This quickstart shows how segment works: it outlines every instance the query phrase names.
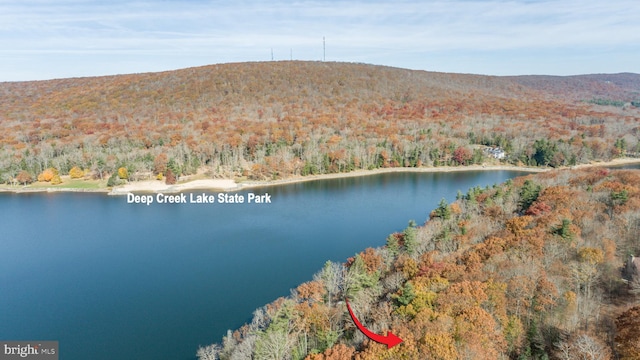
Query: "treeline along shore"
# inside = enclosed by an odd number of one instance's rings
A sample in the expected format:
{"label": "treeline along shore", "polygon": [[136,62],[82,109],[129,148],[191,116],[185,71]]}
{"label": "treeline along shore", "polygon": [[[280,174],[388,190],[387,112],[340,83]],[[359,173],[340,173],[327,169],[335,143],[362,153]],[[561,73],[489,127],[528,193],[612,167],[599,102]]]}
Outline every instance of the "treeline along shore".
{"label": "treeline along shore", "polygon": [[[268,181],[258,181],[230,179],[193,179],[189,177],[171,185],[162,180],[127,181],[126,183],[112,187],[107,187],[106,183],[86,180],[84,185],[80,180],[73,183],[74,187],[66,187],[65,181],[58,185],[53,185],[46,183],[36,183],[29,185],[0,185],[0,192],[24,193],[47,192],[92,192],[105,193],[111,195],[124,195],[137,192],[161,192],[172,193],[198,190],[221,191],[234,191],[308,181],[333,179],[346,177],[369,176],[385,173],[398,172],[439,172],[517,170],[530,173],[548,171],[553,168],[531,167],[519,167],[511,165],[471,165],[471,166],[404,168],[390,168],[370,170],[362,170],[345,173],[300,176]],[[571,168],[576,169],[595,166],[612,167],[628,164],[640,164],[640,159],[630,158],[620,158],[607,162],[600,162],[578,165]]]}

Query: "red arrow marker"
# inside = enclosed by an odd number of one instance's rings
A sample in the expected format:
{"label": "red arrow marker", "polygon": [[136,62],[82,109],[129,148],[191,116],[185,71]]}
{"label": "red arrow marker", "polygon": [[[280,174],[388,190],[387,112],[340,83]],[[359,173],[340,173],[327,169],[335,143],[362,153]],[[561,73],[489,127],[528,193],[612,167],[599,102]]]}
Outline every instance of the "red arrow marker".
{"label": "red arrow marker", "polygon": [[383,344],[387,344],[388,350],[404,341],[389,331],[386,336],[379,335],[369,330],[360,323],[354,314],[347,299],[345,299],[348,310],[351,317],[357,327],[363,334],[369,338],[374,341]]}

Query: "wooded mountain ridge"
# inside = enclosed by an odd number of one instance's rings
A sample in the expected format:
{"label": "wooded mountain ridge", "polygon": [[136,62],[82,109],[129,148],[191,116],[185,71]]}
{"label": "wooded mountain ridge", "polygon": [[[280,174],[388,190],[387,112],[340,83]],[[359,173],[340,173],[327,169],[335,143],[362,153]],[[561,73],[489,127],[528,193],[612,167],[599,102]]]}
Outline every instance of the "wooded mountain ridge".
{"label": "wooded mountain ridge", "polygon": [[638,101],[640,94],[638,86],[640,82],[640,75],[632,73],[619,73],[617,74],[597,74],[566,76],[557,76],[535,75],[526,76],[506,77],[528,88],[542,91],[561,98],[566,98],[572,100],[580,100],[587,101],[593,99],[603,99],[623,102]]}
{"label": "wooded mountain ridge", "polygon": [[640,74],[589,75],[564,77],[534,76],[508,77],[439,73],[351,63],[284,61],[212,65],[166,72],[40,81],[0,83],[0,183],[28,183],[47,170],[65,175],[75,168],[87,177],[104,178],[126,168],[124,180],[144,178],[166,173],[168,168],[177,176],[206,169],[210,176],[264,179],[385,167],[463,165],[491,160],[482,147],[500,147],[509,155],[505,160],[515,164],[562,166],[637,153],[639,126]]}
{"label": "wooded mountain ridge", "polygon": [[[629,73],[564,76],[531,75],[517,76],[491,76],[432,72],[363,64],[347,63],[283,61],[275,62],[237,63],[213,65],[164,72],[20,82],[0,82],[0,105],[5,116],[29,109],[40,109],[54,115],[59,111],[88,102],[94,110],[113,111],[135,106],[145,106],[148,101],[156,101],[155,106],[168,106],[173,103],[186,110],[193,105],[188,103],[195,100],[223,103],[230,100],[241,100],[234,105],[241,106],[254,102],[259,97],[276,95],[275,100],[295,98],[309,101],[313,97],[339,100],[344,97],[348,100],[356,96],[358,101],[368,102],[383,99],[400,98],[411,93],[436,99],[450,96],[452,91],[462,94],[477,93],[492,97],[528,99],[537,95],[560,95],[559,100],[589,100],[596,98],[629,102],[640,99],[640,74]],[[302,90],[311,91],[305,95]]]}

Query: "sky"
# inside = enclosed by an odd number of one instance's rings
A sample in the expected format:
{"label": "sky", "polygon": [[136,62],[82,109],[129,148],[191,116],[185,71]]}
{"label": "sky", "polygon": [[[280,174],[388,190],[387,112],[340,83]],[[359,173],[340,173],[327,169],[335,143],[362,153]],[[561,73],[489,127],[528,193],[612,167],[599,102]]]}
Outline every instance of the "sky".
{"label": "sky", "polygon": [[137,1],[105,0],[0,0],[0,81],[18,81],[162,71],[219,63],[252,61],[297,60],[356,62],[432,71],[497,75],[518,75],[533,74],[566,75],[596,73],[640,72],[640,0],[445,0],[423,1],[399,0],[348,1],[330,0],[301,1],[225,0],[142,0]]}

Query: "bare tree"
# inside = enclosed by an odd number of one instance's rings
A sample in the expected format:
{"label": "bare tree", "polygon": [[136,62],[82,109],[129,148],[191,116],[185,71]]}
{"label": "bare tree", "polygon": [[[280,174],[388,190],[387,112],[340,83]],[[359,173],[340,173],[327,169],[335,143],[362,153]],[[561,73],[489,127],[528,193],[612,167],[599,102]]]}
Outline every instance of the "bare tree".
{"label": "bare tree", "polygon": [[259,341],[256,345],[254,354],[256,359],[263,360],[279,360],[288,359],[290,356],[290,351],[293,344],[286,331],[268,331]]}
{"label": "bare tree", "polygon": [[231,360],[241,360],[252,359],[253,350],[256,340],[256,335],[247,335],[242,342],[238,344],[229,358]]}
{"label": "bare tree", "polygon": [[611,358],[611,355],[609,350],[601,341],[590,336],[585,334],[579,336],[576,340],[573,345],[574,350],[577,356],[577,358],[585,360],[607,360]]}
{"label": "bare tree", "polygon": [[586,334],[582,334],[569,340],[560,342],[555,345],[557,358],[561,360],[607,360],[611,359],[611,353],[608,347],[601,340]]}
{"label": "bare tree", "polygon": [[201,347],[198,349],[196,354],[199,360],[219,360],[219,353],[220,349],[218,345],[217,344],[214,344],[203,347]]}
{"label": "bare tree", "polygon": [[555,344],[556,350],[557,348],[556,356],[561,360],[572,360],[572,355],[573,351],[571,346],[572,345],[565,341],[561,341],[560,343]]}
{"label": "bare tree", "polygon": [[333,299],[339,295],[344,288],[345,280],[345,269],[343,265],[329,261],[327,261],[321,271],[314,276],[314,280],[318,280],[322,281],[327,292],[327,305],[331,306]]}

